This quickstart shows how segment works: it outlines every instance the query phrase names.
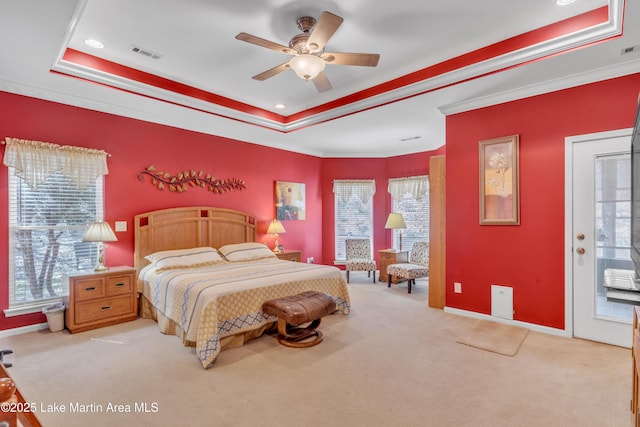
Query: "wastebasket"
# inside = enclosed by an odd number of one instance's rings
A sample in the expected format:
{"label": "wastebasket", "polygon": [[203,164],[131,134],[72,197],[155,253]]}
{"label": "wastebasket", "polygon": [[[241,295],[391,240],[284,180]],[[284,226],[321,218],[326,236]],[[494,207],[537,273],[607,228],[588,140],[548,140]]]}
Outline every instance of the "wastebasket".
{"label": "wastebasket", "polygon": [[43,312],[46,316],[48,325],[51,332],[56,332],[64,330],[64,315],[65,307],[63,303],[57,303],[43,308]]}

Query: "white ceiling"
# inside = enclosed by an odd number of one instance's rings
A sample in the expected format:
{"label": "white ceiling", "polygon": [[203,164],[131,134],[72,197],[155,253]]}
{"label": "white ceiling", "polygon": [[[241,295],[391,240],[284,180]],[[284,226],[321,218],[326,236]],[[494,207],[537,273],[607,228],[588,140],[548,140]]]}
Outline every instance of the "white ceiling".
{"label": "white ceiling", "polygon": [[[622,49],[640,44],[640,0],[627,0],[622,21],[623,0],[581,0],[562,8],[553,0],[449,0],[438,2],[419,0],[374,1],[208,0],[0,0],[0,90],[23,94],[178,127],[324,157],[382,157],[437,149],[445,143],[445,114],[640,71],[640,51],[621,56]],[[325,10],[345,18],[343,23],[327,44],[327,51],[380,53],[377,68],[329,65],[325,71],[334,89],[318,94],[312,82],[302,80],[289,70],[261,82],[250,77],[288,60],[290,56],[234,39],[242,31],[285,45],[297,32],[296,17],[307,15],[317,18]],[[346,97],[470,52],[610,4],[610,22],[582,30],[407,85],[400,85],[354,102],[344,102]],[[263,114],[253,114],[246,108],[229,108],[229,103],[208,102],[73,63],[62,57],[68,47],[112,62],[263,110]],[[301,119],[287,124],[268,118],[271,113],[286,116],[301,112]],[[131,52],[132,44],[162,56],[156,60]],[[100,39],[106,47],[98,51],[85,45],[86,38]],[[338,106],[314,115],[309,110],[334,100]],[[276,103],[286,104],[286,110],[275,110]]]}

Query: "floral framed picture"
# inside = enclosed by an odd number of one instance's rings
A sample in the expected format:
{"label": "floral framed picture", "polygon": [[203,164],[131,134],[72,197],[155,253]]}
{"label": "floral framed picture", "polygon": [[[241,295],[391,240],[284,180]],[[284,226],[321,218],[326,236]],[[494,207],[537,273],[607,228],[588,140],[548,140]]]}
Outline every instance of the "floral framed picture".
{"label": "floral framed picture", "polygon": [[480,190],[480,224],[505,225],[518,225],[520,221],[519,196],[519,135],[508,136],[479,142]]}
{"label": "floral framed picture", "polygon": [[298,183],[282,181],[276,181],[275,196],[276,219],[281,220],[304,220],[306,216],[305,185],[304,183]]}

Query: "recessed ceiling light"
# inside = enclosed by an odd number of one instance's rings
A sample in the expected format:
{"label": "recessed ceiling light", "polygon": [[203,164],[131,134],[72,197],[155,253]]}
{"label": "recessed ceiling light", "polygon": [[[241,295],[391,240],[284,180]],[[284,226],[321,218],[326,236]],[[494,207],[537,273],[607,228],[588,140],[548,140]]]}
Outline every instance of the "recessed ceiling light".
{"label": "recessed ceiling light", "polygon": [[283,104],[277,104],[273,106],[275,107],[273,108],[280,109],[284,109],[287,107]]}
{"label": "recessed ceiling light", "polygon": [[93,48],[100,49],[104,48],[104,44],[101,42],[97,40],[93,39],[87,39],[86,41],[85,39],[85,44]]}
{"label": "recessed ceiling light", "polygon": [[575,2],[575,0],[558,0],[556,1],[557,5],[561,6],[565,6],[571,4]]}

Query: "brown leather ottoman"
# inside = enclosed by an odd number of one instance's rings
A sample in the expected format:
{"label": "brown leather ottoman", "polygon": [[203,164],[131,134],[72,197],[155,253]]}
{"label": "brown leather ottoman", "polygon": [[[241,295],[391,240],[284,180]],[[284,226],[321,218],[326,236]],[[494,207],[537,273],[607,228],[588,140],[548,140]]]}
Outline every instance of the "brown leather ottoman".
{"label": "brown leather ottoman", "polygon": [[[300,348],[313,346],[319,344],[323,339],[323,334],[316,329],[320,324],[321,318],[335,311],[336,305],[332,298],[322,292],[312,291],[307,291],[299,294],[270,300],[263,304],[262,309],[266,314],[278,317],[278,340],[280,344],[291,347]],[[311,322],[307,327],[300,327],[303,323]]]}

